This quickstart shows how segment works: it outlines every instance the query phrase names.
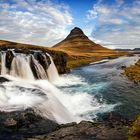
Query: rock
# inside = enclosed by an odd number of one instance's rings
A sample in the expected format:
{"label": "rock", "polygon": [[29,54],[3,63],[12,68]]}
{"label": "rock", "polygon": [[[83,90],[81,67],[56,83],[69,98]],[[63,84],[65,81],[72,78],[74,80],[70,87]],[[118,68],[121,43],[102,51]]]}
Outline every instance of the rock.
{"label": "rock", "polygon": [[12,118],[8,118],[3,122],[4,126],[9,127],[17,126],[17,121]]}
{"label": "rock", "polygon": [[47,134],[56,130],[57,130],[58,124],[50,120],[42,118],[41,116],[37,115],[36,114],[32,109],[27,109],[22,111],[6,112],[0,112],[0,139],[5,140],[18,140],[22,138],[23,137],[31,137],[36,135]]}
{"label": "rock", "polygon": [[120,67],[122,68],[120,69],[125,69],[127,67],[124,65]]}
{"label": "rock", "polygon": [[9,70],[10,69],[12,61],[14,57],[14,55],[12,51],[11,50],[7,50],[9,51],[6,51],[6,66]]}
{"label": "rock", "polygon": [[59,51],[51,51],[49,54],[51,55],[56,66],[59,73],[59,74],[63,74],[68,72],[71,70],[67,68],[67,63],[68,55],[66,53]]}
{"label": "rock", "polygon": [[[99,123],[90,122],[86,121],[83,121],[78,124],[68,125],[70,126],[65,127],[65,126],[54,132],[50,133],[47,135],[42,135],[34,137],[32,137],[32,140],[127,140],[127,137],[128,127],[124,125],[125,126],[115,125],[113,128],[108,125],[104,124],[103,122],[101,123],[97,122]],[[30,138],[25,139],[28,140],[30,140]]]}
{"label": "rock", "polygon": [[[40,64],[41,64],[44,69],[48,69],[48,68],[51,63],[49,56],[48,57],[45,53],[41,52],[35,52],[34,55],[36,59],[37,60],[38,60]],[[46,62],[47,59],[47,64]]]}
{"label": "rock", "polygon": [[11,81],[10,80],[4,77],[0,76],[0,83],[7,82]]}

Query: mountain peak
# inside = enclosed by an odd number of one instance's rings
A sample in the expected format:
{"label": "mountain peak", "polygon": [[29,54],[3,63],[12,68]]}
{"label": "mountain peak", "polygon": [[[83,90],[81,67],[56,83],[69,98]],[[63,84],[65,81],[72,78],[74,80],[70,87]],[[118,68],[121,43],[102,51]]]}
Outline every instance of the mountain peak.
{"label": "mountain peak", "polygon": [[85,32],[81,31],[83,30],[78,27],[74,27],[71,31],[70,33],[66,38],[66,40],[71,39],[78,38],[76,37],[80,38],[78,37],[83,38],[89,38],[83,33]]}
{"label": "mountain peak", "polygon": [[78,27],[74,27],[71,31],[71,33],[80,34],[84,34],[82,30],[83,29],[81,29]]}

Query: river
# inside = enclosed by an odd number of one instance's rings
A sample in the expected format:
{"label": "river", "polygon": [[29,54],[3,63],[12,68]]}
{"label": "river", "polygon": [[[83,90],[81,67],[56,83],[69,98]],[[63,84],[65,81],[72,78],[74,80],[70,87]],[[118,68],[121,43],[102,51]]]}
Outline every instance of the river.
{"label": "river", "polygon": [[[99,63],[92,63],[89,65],[77,68],[72,69],[70,74],[63,75],[62,77],[62,81],[57,83],[57,87],[67,94],[71,94],[71,98],[62,101],[70,111],[74,113],[84,117],[87,119],[91,119],[96,118],[101,114],[108,112],[114,111],[127,118],[131,118],[138,114],[140,111],[140,85],[135,84],[131,81],[128,80],[122,73],[123,71],[121,67],[124,66],[128,66],[135,63],[138,59],[138,55],[130,57],[122,57],[115,59],[106,60]],[[62,83],[63,79],[65,79],[64,82],[63,81]]]}

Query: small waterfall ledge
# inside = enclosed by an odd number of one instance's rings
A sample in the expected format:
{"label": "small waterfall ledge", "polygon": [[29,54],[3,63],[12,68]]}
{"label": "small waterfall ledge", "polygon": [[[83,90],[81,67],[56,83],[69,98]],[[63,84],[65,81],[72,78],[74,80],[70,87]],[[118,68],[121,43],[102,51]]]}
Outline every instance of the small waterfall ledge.
{"label": "small waterfall ledge", "polygon": [[6,50],[8,51],[3,51],[0,53],[1,57],[1,75],[10,75],[15,77],[19,77],[23,79],[29,80],[42,79],[48,79],[49,81],[53,81],[56,79],[58,79],[59,75],[56,67],[53,61],[51,56],[47,53],[39,51],[32,51],[32,52],[27,54],[19,52],[17,52],[13,50]]}

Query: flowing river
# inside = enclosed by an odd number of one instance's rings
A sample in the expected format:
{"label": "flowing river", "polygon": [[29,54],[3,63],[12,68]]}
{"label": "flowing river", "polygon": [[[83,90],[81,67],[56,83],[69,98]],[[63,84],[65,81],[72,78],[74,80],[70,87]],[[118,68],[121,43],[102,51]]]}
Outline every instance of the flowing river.
{"label": "flowing river", "polygon": [[127,118],[131,118],[138,114],[140,111],[140,85],[135,84],[127,79],[127,77],[123,76],[122,73],[123,71],[121,67],[124,66],[128,66],[135,63],[138,60],[139,56],[137,55],[138,56],[126,57],[122,57],[115,59],[109,60],[105,60],[98,63],[91,63],[91,65],[81,67],[73,69],[70,74],[61,76],[61,81],[56,83],[57,87],[64,91],[65,93],[70,94],[71,94],[71,98],[67,99],[63,101],[65,105],[69,108],[72,113],[78,114],[82,116],[87,119],[92,119],[103,113],[113,111],[118,113],[123,116]]}
{"label": "flowing river", "polygon": [[[73,69],[70,73],[59,76],[57,70],[51,57],[49,54],[41,54],[43,58],[49,57],[50,61],[50,66],[46,69],[42,67],[40,62],[36,59],[35,55],[28,55],[13,52],[14,58],[11,63],[11,69],[7,69],[6,52],[1,53],[1,63],[0,90],[0,111],[8,112],[15,111],[24,110],[28,108],[32,108],[38,114],[49,119],[57,122],[58,123],[79,122],[82,120],[92,120],[99,117],[98,116],[107,112],[115,111],[125,117],[129,118],[133,117],[140,112],[140,85],[137,85],[130,81],[124,76],[120,73],[123,73],[122,66],[128,66],[135,63],[139,59],[138,55],[131,57],[122,57],[115,59],[109,60],[105,60],[98,62],[85,66]],[[38,79],[34,76],[34,71],[36,72],[36,76],[40,78]],[[48,64],[47,59],[44,59],[46,64]],[[34,69],[31,68],[34,66]]]}

